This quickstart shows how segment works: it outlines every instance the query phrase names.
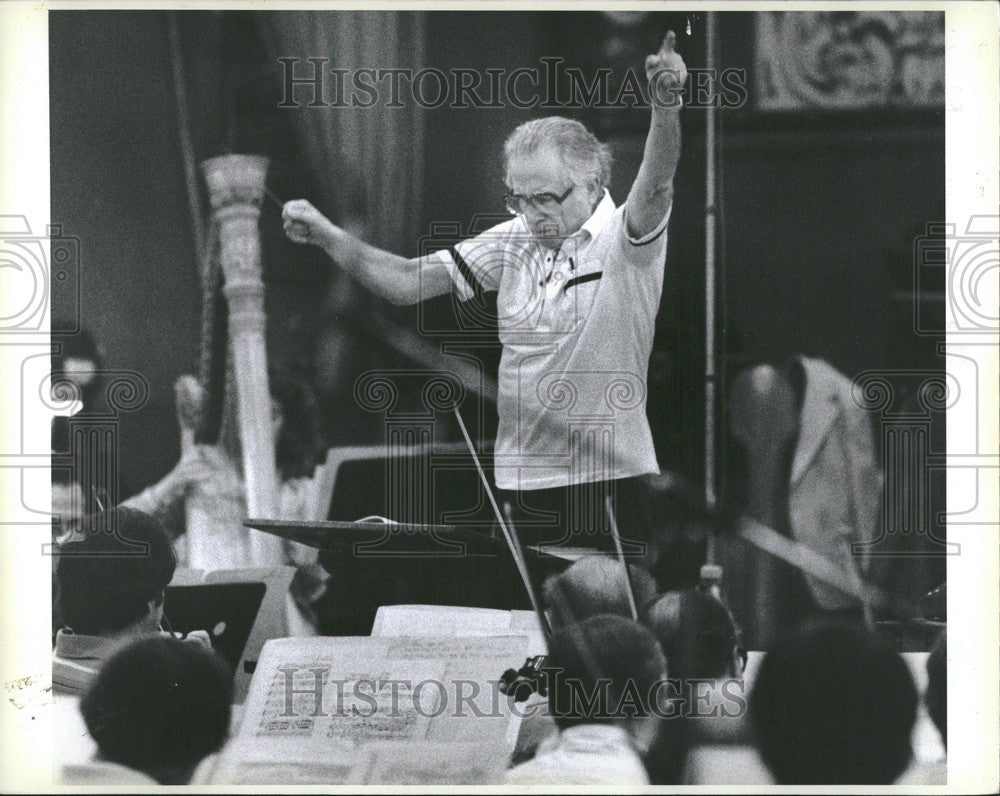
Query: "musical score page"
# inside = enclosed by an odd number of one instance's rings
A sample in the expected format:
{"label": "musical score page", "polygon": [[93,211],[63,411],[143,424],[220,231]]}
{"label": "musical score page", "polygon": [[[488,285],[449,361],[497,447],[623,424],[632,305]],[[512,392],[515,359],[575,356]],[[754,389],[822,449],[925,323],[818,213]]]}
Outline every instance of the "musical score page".
{"label": "musical score page", "polygon": [[546,643],[535,613],[529,610],[511,610],[450,606],[408,604],[379,607],[371,634],[373,637],[396,636],[482,636],[523,635],[528,638],[527,656],[542,655],[546,653]]}
{"label": "musical score page", "polygon": [[364,763],[364,769],[355,773],[362,785],[503,785],[507,759],[506,752],[493,744],[423,743],[419,744],[381,744],[368,747],[371,753]]}
{"label": "musical score page", "polygon": [[251,686],[241,736],[263,738],[322,738],[359,745],[372,740],[401,741],[422,740],[426,733],[430,718],[436,711],[437,688],[429,687],[417,688],[420,683],[441,681],[445,664],[428,658],[407,660],[386,658],[386,641],[367,637],[341,638],[280,639],[266,644]]}
{"label": "musical score page", "polygon": [[[523,663],[527,641],[524,636],[426,637],[324,637],[277,639],[266,642],[253,677],[238,735],[225,749],[209,778],[212,784],[362,784],[371,776],[384,783],[408,770],[411,782],[459,782],[505,765],[511,750],[511,728],[516,728],[506,697],[498,692],[497,682],[504,669]],[[442,749],[457,744],[473,744],[481,751],[458,762],[453,753],[443,756]],[[390,756],[389,746],[408,752]]]}

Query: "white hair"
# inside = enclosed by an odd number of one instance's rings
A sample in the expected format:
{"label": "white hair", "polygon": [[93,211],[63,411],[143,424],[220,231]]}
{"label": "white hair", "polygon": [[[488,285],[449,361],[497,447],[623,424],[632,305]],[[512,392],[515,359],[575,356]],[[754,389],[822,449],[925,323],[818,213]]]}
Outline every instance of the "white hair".
{"label": "white hair", "polygon": [[601,142],[580,122],[560,116],[550,116],[528,121],[518,126],[508,137],[504,146],[505,168],[509,174],[511,161],[547,147],[554,147],[560,154],[565,164],[575,179],[581,181],[592,177],[602,189],[610,183],[612,158],[609,148]]}

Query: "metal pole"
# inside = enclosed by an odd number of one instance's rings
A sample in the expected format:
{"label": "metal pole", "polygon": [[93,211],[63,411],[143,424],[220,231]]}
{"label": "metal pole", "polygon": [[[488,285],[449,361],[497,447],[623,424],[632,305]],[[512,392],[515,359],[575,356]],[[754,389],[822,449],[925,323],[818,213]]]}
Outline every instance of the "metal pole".
{"label": "metal pole", "polygon": [[[706,505],[710,511],[715,508],[716,450],[716,396],[717,392],[715,308],[716,280],[716,220],[717,216],[716,175],[716,109],[713,101],[707,109],[706,122],[706,156],[705,257],[705,433],[704,490]],[[716,67],[716,14],[709,11],[706,15],[706,65],[710,70]],[[709,536],[706,558],[707,563],[715,563],[714,536]]]}

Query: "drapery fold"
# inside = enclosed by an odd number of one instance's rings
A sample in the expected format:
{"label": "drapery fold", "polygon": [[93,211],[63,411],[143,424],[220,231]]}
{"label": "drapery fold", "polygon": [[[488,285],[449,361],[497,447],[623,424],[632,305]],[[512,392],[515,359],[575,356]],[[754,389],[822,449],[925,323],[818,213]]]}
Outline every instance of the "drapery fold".
{"label": "drapery fold", "polygon": [[[408,257],[418,256],[423,193],[424,109],[413,99],[412,81],[401,75],[396,96],[392,92],[392,77],[385,74],[381,80],[369,73],[362,82],[376,86],[377,96],[369,107],[351,105],[353,97],[368,105],[371,95],[354,87],[354,76],[361,70],[407,69],[411,78],[426,65],[428,13],[415,11],[341,11],[260,13],[260,27],[276,68],[284,75],[285,66],[278,58],[294,59],[295,77],[313,77],[313,65],[308,59],[328,59],[323,65],[323,107],[309,107],[313,88],[304,85],[297,90],[298,107],[289,109],[323,197],[321,209],[331,220],[372,245]],[[425,367],[453,371],[469,390],[495,401],[496,383],[457,358],[443,356],[436,346],[394,319],[398,312],[386,302],[363,290],[340,269],[336,269],[328,294],[327,312],[334,320],[363,327],[367,333],[383,341],[394,354]],[[342,83],[347,96],[338,96],[337,89]]]}
{"label": "drapery fold", "polygon": [[309,107],[311,87],[299,87],[300,107],[289,109],[325,200],[324,210],[338,223],[372,244],[406,256],[416,255],[422,184],[423,112],[406,91],[400,91],[399,103],[391,103],[389,76],[379,82],[365,76],[365,82],[377,85],[378,97],[370,107],[340,107],[337,98],[338,75],[330,70],[348,70],[342,79],[349,101],[353,94],[368,103],[367,94],[351,91],[356,70],[402,69],[419,70],[425,57],[425,13],[383,10],[261,13],[262,30],[278,69],[288,68],[277,63],[277,58],[294,58],[295,77],[312,77],[313,65],[307,58],[324,58],[324,107]]}

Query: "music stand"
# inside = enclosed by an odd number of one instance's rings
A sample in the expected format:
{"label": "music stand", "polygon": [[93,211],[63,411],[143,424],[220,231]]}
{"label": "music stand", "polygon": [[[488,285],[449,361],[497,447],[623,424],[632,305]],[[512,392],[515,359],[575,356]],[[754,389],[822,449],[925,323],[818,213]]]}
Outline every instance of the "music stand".
{"label": "music stand", "polygon": [[261,649],[267,640],[287,636],[286,599],[295,568],[283,567],[204,572],[200,570],[178,569],[165,594],[164,612],[174,631],[185,633],[195,630],[208,630],[214,648],[230,665],[233,671],[234,704],[244,702]]}

